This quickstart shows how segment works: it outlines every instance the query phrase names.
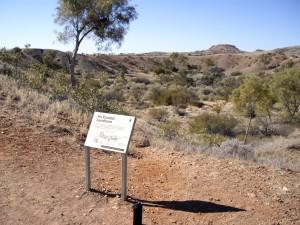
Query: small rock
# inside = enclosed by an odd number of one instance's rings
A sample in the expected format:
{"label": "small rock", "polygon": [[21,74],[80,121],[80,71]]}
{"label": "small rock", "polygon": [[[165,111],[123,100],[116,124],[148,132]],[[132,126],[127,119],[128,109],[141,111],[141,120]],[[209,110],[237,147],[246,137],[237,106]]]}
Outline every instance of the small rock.
{"label": "small rock", "polygon": [[137,141],[136,146],[137,147],[139,148],[148,147],[150,146],[150,142],[149,139],[145,136],[144,136],[139,140]]}
{"label": "small rock", "polygon": [[248,197],[252,198],[256,198],[256,194],[254,193],[248,193],[248,195],[247,193]]}
{"label": "small rock", "polygon": [[288,190],[288,188],[284,186],[282,189],[283,191],[287,192]]}

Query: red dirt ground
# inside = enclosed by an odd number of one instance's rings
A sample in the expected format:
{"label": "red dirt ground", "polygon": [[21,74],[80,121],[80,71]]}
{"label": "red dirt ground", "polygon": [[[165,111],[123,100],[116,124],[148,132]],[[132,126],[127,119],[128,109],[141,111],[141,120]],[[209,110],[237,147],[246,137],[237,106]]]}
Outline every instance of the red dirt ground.
{"label": "red dirt ground", "polygon": [[119,224],[123,225],[132,224],[132,202],[138,199],[144,204],[143,223],[148,225],[155,224],[242,224],[253,225],[264,224],[274,225],[283,224],[300,224],[300,174],[295,172],[280,170],[234,160],[223,160],[198,153],[190,153],[148,148],[134,150],[128,159],[128,186],[129,202],[123,202],[116,194],[120,193],[121,155],[96,150],[92,150],[92,186],[96,191],[86,193],[84,189],[84,167],[82,143],[68,144],[62,135],[45,130],[42,126],[34,124],[19,112],[0,108],[0,224],[6,225],[27,224]]}

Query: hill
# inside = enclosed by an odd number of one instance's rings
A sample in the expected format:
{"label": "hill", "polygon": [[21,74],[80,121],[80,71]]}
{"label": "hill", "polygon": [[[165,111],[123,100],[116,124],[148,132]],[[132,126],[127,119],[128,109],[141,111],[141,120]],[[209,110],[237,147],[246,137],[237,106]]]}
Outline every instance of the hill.
{"label": "hill", "polygon": [[144,205],[143,224],[298,224],[300,207],[299,173],[243,162],[233,159],[220,159],[199,152],[175,151],[166,144],[164,149],[158,147],[136,148],[135,143],[141,123],[139,119],[135,132],[134,141],[131,146],[128,162],[128,187],[129,201],[124,203],[119,199],[121,166],[120,155],[92,149],[92,192],[85,192],[83,185],[84,179],[84,170],[82,144],[82,138],[79,131],[82,127],[86,128],[89,119],[71,110],[66,102],[52,102],[48,97],[28,89],[19,88],[15,82],[0,76],[0,101],[1,105],[0,110],[0,172],[0,195],[1,203],[0,224],[61,224],[65,223],[80,224],[132,224],[132,202],[139,201]]}

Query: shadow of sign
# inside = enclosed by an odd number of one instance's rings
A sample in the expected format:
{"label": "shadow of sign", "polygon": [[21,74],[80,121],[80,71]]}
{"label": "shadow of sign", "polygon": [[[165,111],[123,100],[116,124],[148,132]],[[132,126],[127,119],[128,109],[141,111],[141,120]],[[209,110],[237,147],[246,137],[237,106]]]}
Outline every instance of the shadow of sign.
{"label": "shadow of sign", "polygon": [[151,207],[156,207],[187,212],[196,213],[212,213],[229,212],[233,212],[246,211],[246,210],[230,206],[218,204],[210,202],[197,200],[193,200],[171,201],[153,201],[137,199],[129,199],[128,201],[133,203],[138,201],[142,203],[144,205],[142,206]]}
{"label": "shadow of sign", "polygon": [[[138,202],[142,203],[143,206],[148,207],[155,207],[168,209],[173,210],[188,212],[195,213],[217,213],[232,212],[236,212],[247,211],[244,209],[238,208],[231,206],[213,203],[211,202],[196,200],[187,200],[169,201],[165,200],[157,201],[143,200],[128,196],[128,197],[127,201],[134,204],[134,203]],[[104,192],[94,189],[91,190],[91,191],[98,194],[105,195],[108,197],[115,197],[119,194],[113,193],[108,193]]]}

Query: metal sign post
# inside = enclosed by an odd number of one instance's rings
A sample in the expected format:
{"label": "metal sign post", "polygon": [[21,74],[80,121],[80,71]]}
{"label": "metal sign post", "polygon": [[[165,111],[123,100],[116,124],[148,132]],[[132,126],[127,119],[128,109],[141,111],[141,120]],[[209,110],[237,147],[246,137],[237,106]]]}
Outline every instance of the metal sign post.
{"label": "metal sign post", "polygon": [[84,148],[84,152],[85,166],[85,187],[86,191],[90,191],[91,187],[91,183],[90,170],[90,151],[89,147],[85,146]]}
{"label": "metal sign post", "polygon": [[121,197],[124,202],[127,198],[127,153],[123,153],[125,154],[122,154],[122,184]]}
{"label": "metal sign post", "polygon": [[87,192],[91,190],[90,159],[90,151],[89,147],[96,148],[109,151],[117,152],[122,154],[122,180],[121,197],[124,202],[127,198],[127,153],[129,144],[132,134],[133,129],[135,122],[135,117],[129,116],[120,115],[97,112],[95,112],[92,119],[87,136],[84,146],[85,172],[85,188]]}

